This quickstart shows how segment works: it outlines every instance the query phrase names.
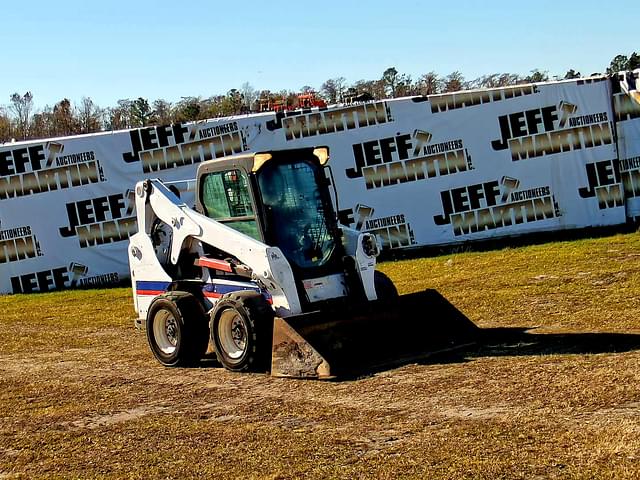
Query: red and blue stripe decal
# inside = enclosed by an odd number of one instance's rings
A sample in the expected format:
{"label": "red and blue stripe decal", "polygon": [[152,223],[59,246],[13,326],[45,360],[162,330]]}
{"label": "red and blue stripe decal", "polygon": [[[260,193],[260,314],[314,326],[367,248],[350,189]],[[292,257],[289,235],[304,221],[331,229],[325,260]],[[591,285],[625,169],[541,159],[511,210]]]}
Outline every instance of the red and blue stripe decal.
{"label": "red and blue stripe decal", "polygon": [[203,288],[203,293],[205,297],[210,298],[219,298],[228,293],[239,291],[244,291],[248,290],[255,291],[261,293],[269,303],[272,303],[272,298],[270,294],[265,291],[261,291],[259,287],[243,287],[235,285],[219,284],[206,284]]}
{"label": "red and blue stripe decal", "polygon": [[138,281],[136,283],[136,295],[155,296],[160,295],[166,292],[171,282]]}
{"label": "red and blue stripe decal", "polygon": [[[267,291],[261,291],[259,287],[246,287],[234,285],[222,284],[205,284],[202,288],[204,296],[208,298],[219,298],[228,293],[239,291],[250,290],[261,293],[269,303],[272,303],[272,297]],[[170,282],[138,281],[136,283],[136,291],[137,295],[150,296],[157,296],[166,292],[170,286]]]}
{"label": "red and blue stripe decal", "polygon": [[205,284],[202,289],[205,297],[212,298],[219,298],[225,294],[237,291],[251,290],[259,292],[260,291],[258,287],[253,288],[251,287],[240,287],[235,285],[217,284]]}

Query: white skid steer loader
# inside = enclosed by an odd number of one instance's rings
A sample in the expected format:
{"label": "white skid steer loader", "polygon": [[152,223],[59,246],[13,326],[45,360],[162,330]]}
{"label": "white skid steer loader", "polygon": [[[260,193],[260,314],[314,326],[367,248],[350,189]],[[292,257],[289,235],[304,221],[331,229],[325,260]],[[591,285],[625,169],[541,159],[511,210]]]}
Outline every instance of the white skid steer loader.
{"label": "white skid steer loader", "polygon": [[[340,372],[340,363],[353,364],[366,350],[391,351],[390,346],[414,337],[418,331],[401,323],[427,308],[421,295],[399,297],[392,282],[375,268],[379,245],[375,236],[338,225],[332,202],[328,169],[328,148],[321,147],[241,155],[201,163],[197,171],[195,212],[159,180],[146,180],[135,185],[138,232],[130,238],[129,259],[138,325],[145,327],[150,348],[159,362],[166,366],[183,366],[199,362],[211,346],[223,367],[235,371],[270,371],[275,376],[331,378]],[[371,335],[377,329],[377,341]]]}

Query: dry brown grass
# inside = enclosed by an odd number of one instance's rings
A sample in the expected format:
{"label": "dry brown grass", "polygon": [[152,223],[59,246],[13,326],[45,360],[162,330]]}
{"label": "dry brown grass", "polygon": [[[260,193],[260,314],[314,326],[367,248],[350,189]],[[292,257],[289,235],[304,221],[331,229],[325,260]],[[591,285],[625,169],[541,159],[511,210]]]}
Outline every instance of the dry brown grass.
{"label": "dry brown grass", "polygon": [[538,327],[529,334],[488,330],[486,342],[469,350],[343,382],[322,382],[276,379],[260,374],[233,374],[218,368],[166,369],[157,364],[147,349],[145,336],[133,329],[130,292],[124,289],[0,297],[0,478],[171,478],[206,477],[271,478],[639,478],[640,466],[640,236],[629,235],[382,264],[403,293],[433,287],[480,327]]}

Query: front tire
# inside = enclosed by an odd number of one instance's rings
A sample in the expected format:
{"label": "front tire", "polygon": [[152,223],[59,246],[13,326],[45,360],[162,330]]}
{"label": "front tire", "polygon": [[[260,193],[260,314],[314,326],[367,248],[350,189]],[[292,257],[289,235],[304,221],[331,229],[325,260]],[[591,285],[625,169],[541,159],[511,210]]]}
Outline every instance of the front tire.
{"label": "front tire", "polygon": [[268,367],[271,353],[271,349],[274,313],[271,307],[260,293],[253,291],[241,291],[227,294],[218,301],[211,315],[210,328],[211,339],[214,345],[218,361],[227,369],[233,371],[265,371]]}
{"label": "front tire", "polygon": [[381,272],[376,270],[374,273],[374,284],[377,297],[379,301],[388,302],[394,302],[398,300],[399,296],[398,292],[392,280],[385,274]]}
{"label": "front tire", "polygon": [[161,364],[169,367],[190,366],[198,363],[205,354],[208,346],[208,327],[204,310],[200,302],[191,293],[175,291],[158,296],[152,303],[147,314],[146,325],[147,338],[152,353]]}

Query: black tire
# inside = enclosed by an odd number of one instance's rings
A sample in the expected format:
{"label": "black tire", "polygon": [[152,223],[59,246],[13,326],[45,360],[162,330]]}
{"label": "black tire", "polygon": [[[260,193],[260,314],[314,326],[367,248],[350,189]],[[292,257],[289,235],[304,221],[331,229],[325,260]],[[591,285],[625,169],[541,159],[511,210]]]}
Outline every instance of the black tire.
{"label": "black tire", "polygon": [[374,273],[374,284],[376,292],[377,297],[379,301],[388,302],[393,302],[398,300],[399,295],[397,290],[393,282],[388,276],[381,272],[376,270]]}
{"label": "black tire", "polygon": [[158,296],[152,303],[148,311],[146,322],[146,330],[148,342],[152,352],[156,358],[162,365],[170,367],[189,366],[197,364],[205,355],[208,345],[208,324],[205,311],[201,303],[191,293],[175,291]]}
{"label": "black tire", "polygon": [[251,291],[240,291],[230,293],[222,297],[217,303],[211,315],[210,326],[210,333],[218,361],[227,369],[233,371],[267,371],[270,365],[274,312],[266,300],[259,292]]}

